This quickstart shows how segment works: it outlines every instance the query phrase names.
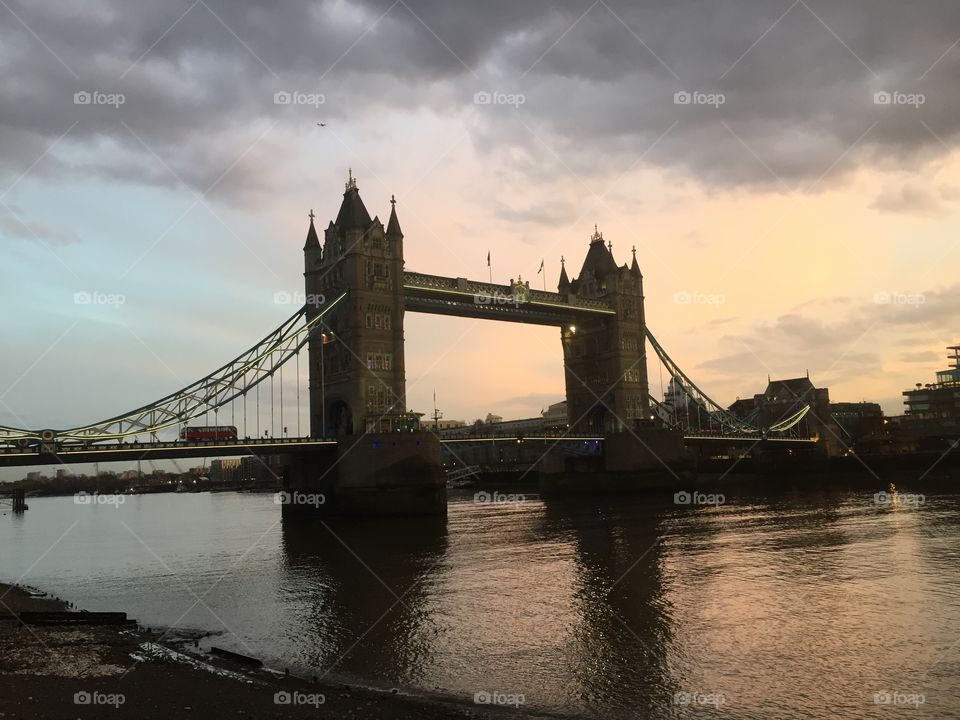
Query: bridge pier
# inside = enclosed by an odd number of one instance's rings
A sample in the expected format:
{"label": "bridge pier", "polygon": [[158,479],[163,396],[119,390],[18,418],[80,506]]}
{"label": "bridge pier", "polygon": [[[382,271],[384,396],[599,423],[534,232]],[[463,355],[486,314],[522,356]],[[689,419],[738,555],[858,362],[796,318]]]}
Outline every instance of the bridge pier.
{"label": "bridge pier", "polygon": [[440,458],[440,442],[434,434],[422,432],[392,432],[340,437],[334,452],[325,455],[307,454],[291,455],[284,471],[282,500],[284,514],[320,517],[333,516],[407,516],[446,514],[446,481]]}
{"label": "bridge pier", "polygon": [[675,486],[679,477],[684,482],[693,478],[695,465],[692,456],[685,446],[682,433],[649,425],[642,425],[634,430],[604,434],[602,455],[595,457],[572,457],[550,452],[541,462],[540,487],[543,495],[551,495],[616,492],[627,492]]}

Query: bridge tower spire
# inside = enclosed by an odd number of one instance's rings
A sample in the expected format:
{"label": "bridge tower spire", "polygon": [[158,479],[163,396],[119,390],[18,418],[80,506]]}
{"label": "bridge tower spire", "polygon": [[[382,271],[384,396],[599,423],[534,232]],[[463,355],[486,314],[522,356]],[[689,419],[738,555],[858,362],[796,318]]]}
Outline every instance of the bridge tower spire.
{"label": "bridge tower spire", "polygon": [[568,293],[570,289],[570,282],[565,267],[565,258],[561,255],[561,271],[558,286],[558,291],[562,294]]}

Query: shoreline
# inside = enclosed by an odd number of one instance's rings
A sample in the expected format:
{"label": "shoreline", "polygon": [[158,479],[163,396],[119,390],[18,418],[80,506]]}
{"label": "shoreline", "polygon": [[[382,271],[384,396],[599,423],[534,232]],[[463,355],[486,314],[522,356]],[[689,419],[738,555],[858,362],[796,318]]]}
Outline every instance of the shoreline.
{"label": "shoreline", "polygon": [[24,624],[19,613],[69,613],[81,618],[86,614],[69,603],[27,586],[0,582],[0,715],[4,720],[34,718],[137,718],[163,720],[182,717],[295,718],[375,718],[439,720],[443,718],[485,719],[555,717],[514,708],[476,704],[443,694],[350,684],[328,677],[314,681],[267,668],[254,668],[237,660],[187,651],[188,638],[177,641],[163,640],[161,633],[140,627],[131,621],[124,625]]}

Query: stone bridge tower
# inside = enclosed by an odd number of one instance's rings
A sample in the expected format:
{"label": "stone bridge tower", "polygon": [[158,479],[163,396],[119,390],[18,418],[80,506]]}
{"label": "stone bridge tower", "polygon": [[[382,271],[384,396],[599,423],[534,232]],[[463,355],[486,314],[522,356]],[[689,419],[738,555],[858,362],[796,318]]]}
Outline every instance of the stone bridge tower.
{"label": "stone bridge tower", "polygon": [[634,247],[632,265],[617,266],[612,253],[612,244],[605,245],[603,237],[595,228],[585,260],[578,276],[571,281],[562,268],[558,291],[573,301],[578,297],[604,300],[616,309],[616,315],[577,321],[576,325],[562,328],[562,334],[568,415],[571,431],[594,434],[616,432],[634,428],[646,423],[650,415],[650,407],[645,348],[645,326],[643,282]]}
{"label": "stone bridge tower", "polygon": [[309,342],[309,380],[311,437],[351,434],[389,432],[402,428],[409,420],[405,406],[403,258],[403,237],[393,201],[387,228],[377,217],[371,218],[360,197],[356,182],[351,172],[337,217],[326,227],[322,249],[314,225],[312,212],[304,250],[306,297],[311,318],[345,291],[350,294],[323,320],[322,331],[315,334]]}

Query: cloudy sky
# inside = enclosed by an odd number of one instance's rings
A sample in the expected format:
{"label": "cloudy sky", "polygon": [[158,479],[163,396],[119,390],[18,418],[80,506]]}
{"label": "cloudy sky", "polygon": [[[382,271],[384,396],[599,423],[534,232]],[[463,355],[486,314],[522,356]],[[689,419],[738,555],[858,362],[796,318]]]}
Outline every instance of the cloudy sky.
{"label": "cloudy sky", "polygon": [[[536,271],[543,258],[548,288],[555,288],[561,255],[576,273],[596,222],[622,264],[634,245],[645,279],[648,324],[681,366],[721,403],[762,390],[767,378],[809,374],[837,400],[875,400],[891,414],[901,411],[900,392],[945,366],[944,346],[960,342],[957,211],[960,200],[960,92],[960,6],[950,1],[700,0],[667,3],[401,0],[262,4],[241,0],[187,0],[162,3],[0,0],[0,240],[4,312],[0,425],[62,428],[105,417],[165,395],[234,357],[293,310],[274,302],[275,293],[300,289],[306,216],[312,207],[324,224],[335,214],[350,166],[369,210],[385,219],[395,193],[410,270],[483,279],[488,249],[498,281],[521,275],[541,287]],[[530,416],[564,395],[561,356],[556,330],[412,314],[407,320],[408,401],[412,409],[430,411],[434,389],[445,417]],[[76,304],[76,292],[123,300],[112,304]],[[652,391],[659,394],[659,372],[650,365]]]}

